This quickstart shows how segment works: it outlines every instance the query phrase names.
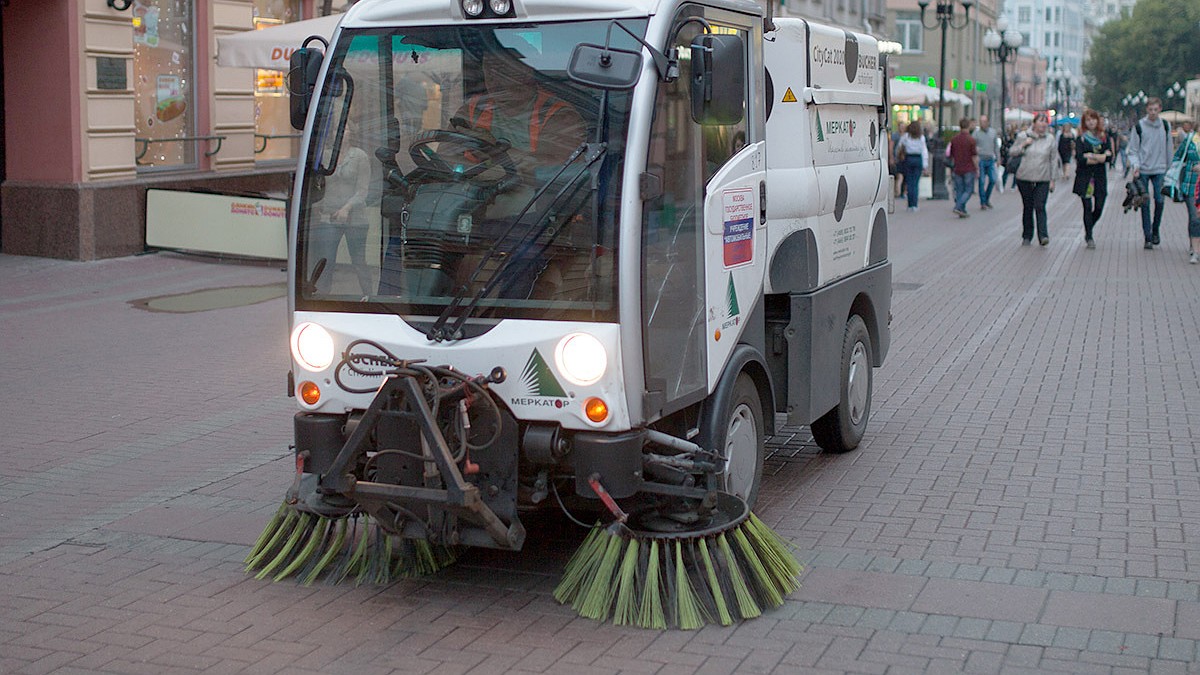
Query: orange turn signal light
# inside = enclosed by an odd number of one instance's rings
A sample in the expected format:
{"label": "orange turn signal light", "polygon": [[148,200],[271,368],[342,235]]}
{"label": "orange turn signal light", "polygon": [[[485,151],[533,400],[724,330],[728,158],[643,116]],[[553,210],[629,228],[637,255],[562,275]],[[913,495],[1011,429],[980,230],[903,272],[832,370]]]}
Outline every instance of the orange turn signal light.
{"label": "orange turn signal light", "polygon": [[586,417],[594,423],[600,423],[605,421],[608,417],[609,411],[606,403],[601,398],[591,397],[585,402],[584,409]]}
{"label": "orange turn signal light", "polygon": [[319,387],[314,383],[309,381],[301,382],[299,389],[301,400],[308,405],[315,405],[320,399],[321,393]]}

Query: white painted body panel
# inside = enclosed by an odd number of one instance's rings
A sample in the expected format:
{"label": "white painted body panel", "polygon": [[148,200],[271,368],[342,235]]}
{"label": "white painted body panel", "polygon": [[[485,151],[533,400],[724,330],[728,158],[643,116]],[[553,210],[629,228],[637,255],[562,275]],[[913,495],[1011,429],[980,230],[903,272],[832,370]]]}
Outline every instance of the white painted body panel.
{"label": "white painted body panel", "polygon": [[[811,229],[818,244],[819,284],[824,285],[862,269],[868,262],[872,226],[877,212],[886,208],[886,130],[879,127],[878,107],[883,101],[884,78],[879,68],[878,45],[873,37],[794,19],[776,19],[777,30],[764,38],[764,60],[772,77],[774,92],[773,110],[767,122],[768,260],[782,241],[798,230]],[[765,292],[773,292],[768,280]]]}
{"label": "white painted body panel", "polygon": [[[366,339],[376,342],[400,359],[424,360],[430,365],[449,365],[469,375],[486,375],[495,367],[504,367],[508,378],[502,383],[489,386],[519,419],[530,421],[556,421],[568,429],[622,431],[631,428],[624,404],[624,382],[618,326],[614,324],[510,320],[502,321],[483,336],[454,342],[432,343],[423,334],[395,315],[312,312],[299,311],[294,314],[294,326],[310,321],[325,327],[333,337],[338,356],[353,340]],[[577,386],[568,381],[555,363],[555,346],[562,337],[575,332],[587,332],[599,339],[607,351],[608,365],[604,376],[591,386]],[[333,371],[339,361],[336,357],[334,363],[323,371],[314,373],[292,363],[298,388],[304,380],[315,382],[324,394],[316,406],[308,406],[297,398],[300,408],[310,412],[337,413],[366,408],[374,394],[350,394],[337,387]],[[535,350],[550,369],[565,395],[543,395],[529,376]],[[590,396],[598,396],[608,403],[611,414],[605,423],[598,425],[586,420],[582,403]],[[366,378],[343,372],[343,380],[358,390],[378,386],[383,378]],[[367,352],[356,348],[355,353]]]}

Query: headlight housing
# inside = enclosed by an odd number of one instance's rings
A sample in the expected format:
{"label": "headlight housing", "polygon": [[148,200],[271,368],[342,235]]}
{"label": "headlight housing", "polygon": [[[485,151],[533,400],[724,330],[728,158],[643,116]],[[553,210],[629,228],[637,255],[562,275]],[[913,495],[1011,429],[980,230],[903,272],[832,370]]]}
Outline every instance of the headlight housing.
{"label": "headlight housing", "polygon": [[301,366],[310,371],[315,372],[324,370],[332,363],[334,356],[334,341],[329,332],[320,325],[309,322],[298,324],[293,331],[291,338],[291,347],[294,358]]}
{"label": "headlight housing", "polygon": [[462,0],[461,6],[465,15],[472,18],[477,17],[481,14],[484,8],[484,0]]}
{"label": "headlight housing", "polygon": [[608,363],[607,351],[599,339],[589,333],[572,333],[562,338],[556,346],[555,353],[556,364],[560,373],[573,384],[583,386],[594,384],[604,376]]}
{"label": "headlight housing", "polygon": [[492,11],[496,14],[502,16],[507,14],[511,8],[511,0],[489,0],[489,5]]}

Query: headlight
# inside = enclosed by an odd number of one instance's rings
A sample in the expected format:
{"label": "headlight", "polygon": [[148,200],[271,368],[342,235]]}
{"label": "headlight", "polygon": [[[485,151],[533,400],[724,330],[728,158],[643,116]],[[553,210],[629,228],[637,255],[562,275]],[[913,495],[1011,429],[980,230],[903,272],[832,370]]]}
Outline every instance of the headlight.
{"label": "headlight", "polygon": [[489,0],[489,4],[493,12],[498,15],[504,15],[508,13],[511,7],[511,3],[510,0]]}
{"label": "headlight", "polygon": [[557,367],[564,377],[574,384],[582,386],[596,383],[604,374],[607,367],[607,353],[602,343],[595,337],[586,333],[573,333],[562,338],[556,346],[555,355]]}
{"label": "headlight", "polygon": [[323,370],[331,364],[334,356],[334,343],[332,337],[326,329],[314,323],[305,323],[298,325],[293,332],[291,342],[292,353],[298,363],[303,367],[314,372]]}
{"label": "headlight", "polygon": [[462,0],[461,5],[465,15],[469,17],[477,17],[482,13],[484,6],[483,0]]}

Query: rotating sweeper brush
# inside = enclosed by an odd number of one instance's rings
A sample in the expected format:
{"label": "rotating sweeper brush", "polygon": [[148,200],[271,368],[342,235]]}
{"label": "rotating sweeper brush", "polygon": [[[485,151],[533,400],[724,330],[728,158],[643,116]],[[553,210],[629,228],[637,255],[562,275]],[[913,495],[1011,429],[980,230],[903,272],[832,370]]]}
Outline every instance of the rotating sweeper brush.
{"label": "rotating sweeper brush", "polygon": [[[601,502],[614,517],[612,525],[594,527],[567,565],[554,597],[588,618],[641,627],[694,629],[711,622],[726,625],[761,615],[763,610],[782,604],[785,595],[796,588],[800,566],[786,543],[752,513],[741,498],[703,485],[719,485],[719,457],[691,443],[649,430],[638,431],[634,457],[644,476],[687,475],[677,486],[638,478],[635,488],[621,484],[621,500],[610,495],[598,470],[582,480],[566,443],[519,425],[488,388],[506,378],[499,367],[486,376],[470,377],[452,369],[398,360],[380,346],[368,342],[368,350],[348,348],[341,359],[348,372],[385,377],[369,407],[358,417],[297,415],[296,477],[284,501],[246,558],[246,567],[260,579],[368,583],[381,583],[435,572],[455,561],[454,549],[461,544],[519,551],[526,535],[516,507],[536,507],[552,491],[565,512],[556,484],[574,480],[577,495]],[[619,454],[606,446],[600,465]],[[519,480],[518,463],[526,468],[524,481]],[[584,444],[577,442],[576,454],[587,454]],[[610,469],[609,475],[634,475]]]}
{"label": "rotating sweeper brush", "polygon": [[782,605],[785,595],[799,587],[797,578],[802,569],[789,545],[757,518],[740,498],[723,492],[711,492],[695,510],[671,514],[651,509],[627,515],[593,478],[591,485],[616,518],[611,526],[595,526],[569,562],[554,595],[559,602],[570,605],[583,617],[618,624],[660,629],[670,627],[694,629],[711,622],[726,625],[759,616],[764,609]]}

